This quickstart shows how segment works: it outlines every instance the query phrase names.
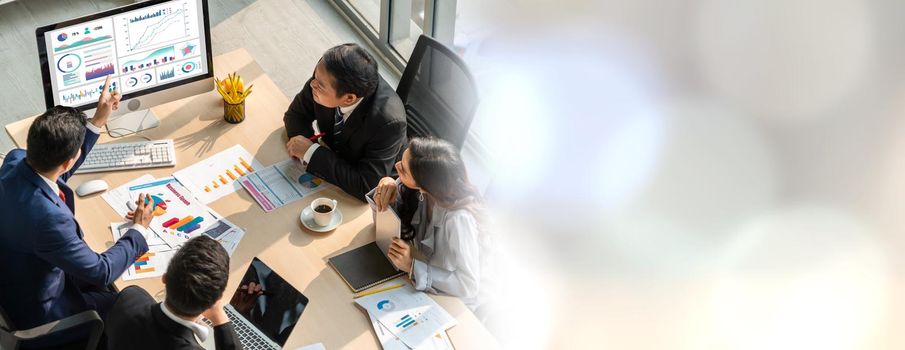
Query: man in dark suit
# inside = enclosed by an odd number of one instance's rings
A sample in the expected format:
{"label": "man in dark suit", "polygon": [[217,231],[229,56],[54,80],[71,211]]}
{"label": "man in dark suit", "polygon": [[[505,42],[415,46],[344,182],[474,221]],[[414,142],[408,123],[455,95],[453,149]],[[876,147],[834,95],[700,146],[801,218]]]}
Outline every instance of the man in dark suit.
{"label": "man in dark suit", "polygon": [[201,315],[213,324],[215,349],[241,349],[242,345],[223,307],[225,300],[223,296],[229,278],[229,255],[216,240],[204,235],[188,240],[172,258],[163,279],[166,287],[166,300],[159,304],[143,289],[134,285],[124,289],[109,314],[106,326],[109,349],[202,349],[199,342],[204,342],[209,336],[207,327],[199,322]]}
{"label": "man in dark suit", "polygon": [[[28,150],[16,149],[7,155],[0,170],[0,282],[0,303],[18,329],[27,329],[90,309],[95,310],[103,317],[113,304],[116,293],[109,287],[135,259],[148,250],[145,238],[151,218],[151,210],[147,204],[138,207],[133,218],[134,223],[125,235],[104,252],[99,254],[90,249],[83,239],[83,233],[74,216],[74,194],[66,183],[93,147],[112,110],[118,107],[120,96],[116,91],[110,93],[108,76],[94,116],[88,123],[83,113],[73,108],[57,106],[37,117],[29,129],[27,138]],[[64,342],[88,335],[69,334],[46,340],[50,343]]]}
{"label": "man in dark suit", "polygon": [[[406,121],[404,108],[398,94],[379,77],[376,60],[365,50],[354,44],[345,44],[328,49],[317,65],[313,76],[294,99],[284,115],[284,122],[289,139],[287,147],[290,154],[306,163],[308,172],[338,186],[346,192],[363,201],[365,194],[375,187],[380,178],[391,175],[395,160],[405,143]],[[314,120],[323,135],[316,144],[309,139],[315,135],[312,124]]]}

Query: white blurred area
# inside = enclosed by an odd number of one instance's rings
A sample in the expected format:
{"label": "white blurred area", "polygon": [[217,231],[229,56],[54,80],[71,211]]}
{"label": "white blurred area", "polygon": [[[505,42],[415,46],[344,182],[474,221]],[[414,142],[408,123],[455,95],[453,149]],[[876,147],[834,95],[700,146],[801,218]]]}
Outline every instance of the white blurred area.
{"label": "white blurred area", "polygon": [[905,146],[905,2],[828,0],[574,1],[495,1],[484,3],[493,33],[470,41],[464,55],[478,78],[483,100],[474,125],[492,155],[495,175],[487,197],[497,216],[496,240],[507,263],[503,276],[505,313],[493,325],[504,346],[514,349],[905,349]]}

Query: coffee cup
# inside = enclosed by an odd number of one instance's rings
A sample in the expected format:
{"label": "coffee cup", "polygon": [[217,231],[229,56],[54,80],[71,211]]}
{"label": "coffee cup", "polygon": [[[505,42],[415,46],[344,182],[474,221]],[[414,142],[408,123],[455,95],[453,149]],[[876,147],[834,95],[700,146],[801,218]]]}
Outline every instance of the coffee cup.
{"label": "coffee cup", "polygon": [[321,197],[323,198],[318,198],[311,202],[310,207],[313,213],[314,222],[319,226],[326,226],[330,224],[333,218],[334,212],[337,206],[337,200]]}

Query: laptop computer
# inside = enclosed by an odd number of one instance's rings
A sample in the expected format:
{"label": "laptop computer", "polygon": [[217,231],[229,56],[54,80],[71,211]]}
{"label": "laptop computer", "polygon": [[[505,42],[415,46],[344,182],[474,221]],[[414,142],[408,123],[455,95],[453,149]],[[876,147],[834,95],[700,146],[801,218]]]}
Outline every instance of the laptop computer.
{"label": "laptop computer", "polygon": [[[224,307],[226,313],[232,322],[244,349],[281,349],[285,344],[309,301],[305,296],[282,278],[261,260],[255,257],[246,272],[238,289],[234,293],[229,304]],[[251,282],[261,286],[261,293],[248,294],[247,289]]]}

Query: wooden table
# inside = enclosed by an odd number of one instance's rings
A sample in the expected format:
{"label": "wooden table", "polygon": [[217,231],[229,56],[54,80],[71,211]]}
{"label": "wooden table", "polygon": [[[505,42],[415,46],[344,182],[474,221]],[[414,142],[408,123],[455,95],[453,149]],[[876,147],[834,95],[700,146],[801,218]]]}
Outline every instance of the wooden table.
{"label": "wooden table", "polygon": [[[328,349],[345,348],[365,349],[380,348],[366,314],[353,303],[353,294],[333,269],[326,264],[326,258],[375,240],[374,227],[368,206],[337,189],[329,189],[316,194],[337,199],[345,222],[333,232],[317,233],[306,230],[299,221],[299,213],[313,198],[306,198],[266,214],[245,190],[222,198],[209,205],[212,209],[246,230],[246,234],[231,259],[231,274],[227,294],[236,289],[252,258],[257,256],[308,297],[310,302],[286,345],[289,349],[321,341]],[[288,158],[282,116],[290,101],[245,50],[240,49],[213,58],[217,77],[236,70],[246,82],[253,82],[255,91],[247,102],[247,120],[237,125],[223,122],[222,100],[214,91],[165,104],[151,109],[161,121],[160,127],[141,132],[152,139],[174,139],[177,156],[177,167],[74,175],[68,182],[73,189],[87,180],[104,179],[113,189],[146,173],[161,178],[237,144],[241,145],[266,166]],[[95,251],[102,251],[113,244],[109,223],[123,221],[97,193],[96,195],[76,199],[76,216],[85,233],[85,240]],[[436,301],[458,320],[459,324],[447,332],[458,349],[497,347],[496,341],[483,325],[458,298],[433,296]],[[160,300],[164,295],[164,286],[158,278],[125,282],[117,279],[116,285],[120,288],[130,285],[139,285]],[[33,117],[6,126],[7,131],[19,147],[24,147],[28,128]],[[114,142],[138,141],[138,137],[130,136]],[[102,135],[98,143],[112,142],[108,135]]]}

